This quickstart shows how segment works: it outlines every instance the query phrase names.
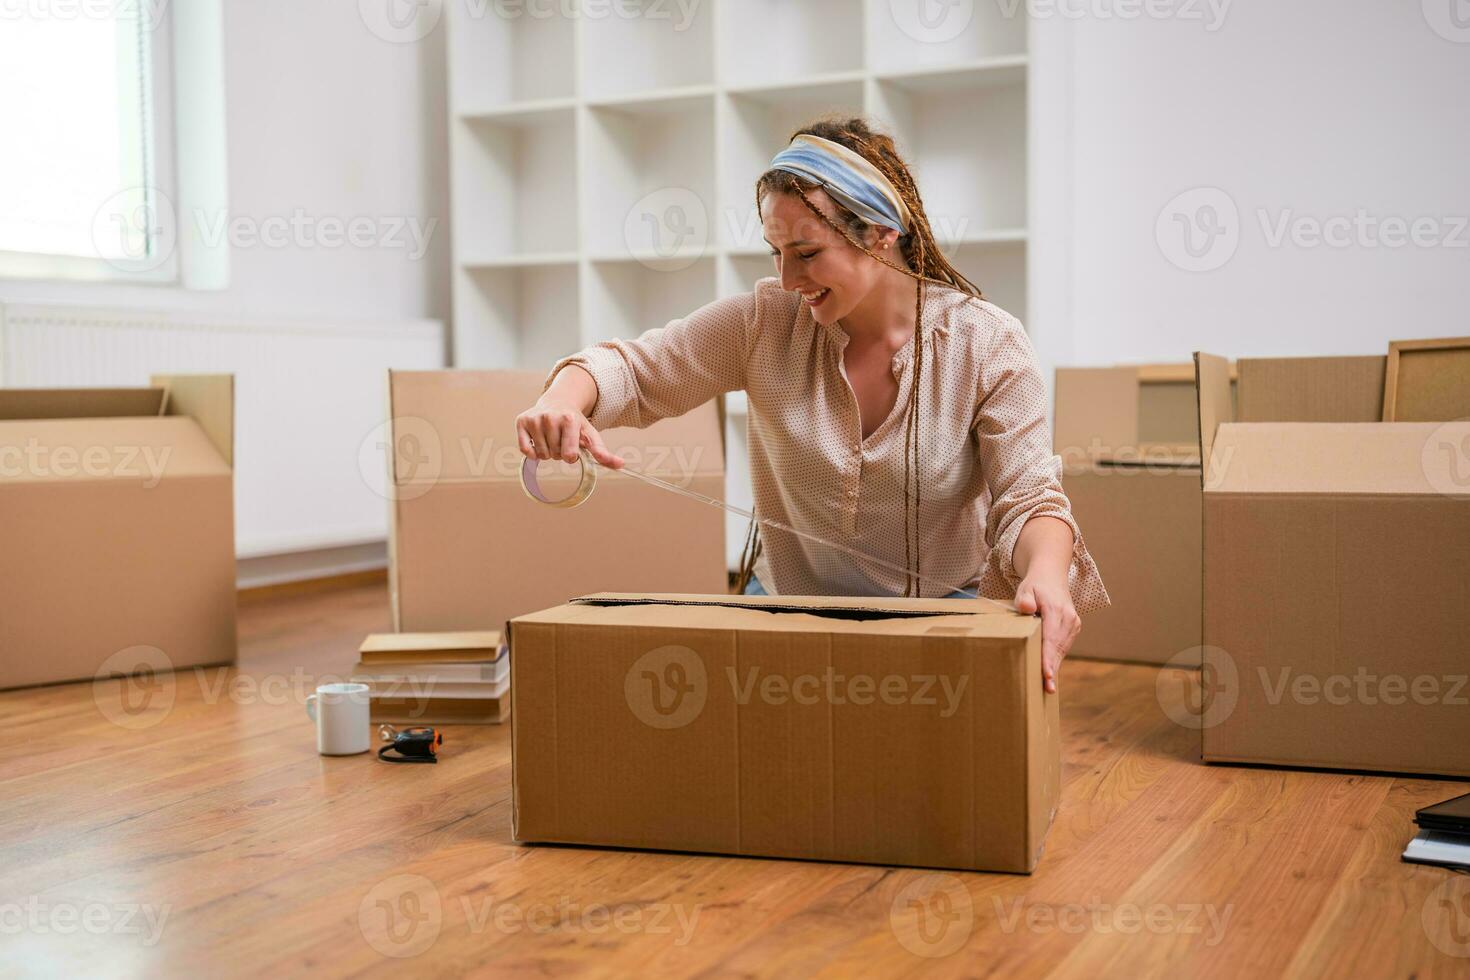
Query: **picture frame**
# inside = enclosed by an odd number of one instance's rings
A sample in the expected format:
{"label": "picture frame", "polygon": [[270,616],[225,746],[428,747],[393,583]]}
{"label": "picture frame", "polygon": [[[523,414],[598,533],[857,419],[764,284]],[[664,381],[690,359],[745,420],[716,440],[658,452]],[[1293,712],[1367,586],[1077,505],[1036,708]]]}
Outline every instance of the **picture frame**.
{"label": "picture frame", "polygon": [[1391,341],[1387,356],[1382,417],[1383,422],[1441,422],[1470,417],[1470,337]]}

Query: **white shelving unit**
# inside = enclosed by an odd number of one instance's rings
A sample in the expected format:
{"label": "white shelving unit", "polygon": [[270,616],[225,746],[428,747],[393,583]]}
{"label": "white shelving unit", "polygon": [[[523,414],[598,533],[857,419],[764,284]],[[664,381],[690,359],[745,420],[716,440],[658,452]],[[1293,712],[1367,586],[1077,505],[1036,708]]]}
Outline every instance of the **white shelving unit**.
{"label": "white shelving unit", "polygon": [[[634,336],[720,297],[744,291],[774,270],[754,210],[754,181],[796,128],[825,113],[865,114],[892,133],[914,169],[930,220],[953,262],[999,304],[1025,321],[1027,268],[1027,27],[1024,3],[1007,16],[1007,4],[926,5],[920,0],[702,0],[686,23],[681,4],[636,0],[577,8],[575,0],[515,7],[447,3],[454,265],[453,361],[459,366],[545,369],[556,358],[597,340]],[[741,399],[732,399],[729,472],[731,501],[748,501]],[[968,10],[967,21],[931,21]],[[743,527],[728,542],[737,551]]]}

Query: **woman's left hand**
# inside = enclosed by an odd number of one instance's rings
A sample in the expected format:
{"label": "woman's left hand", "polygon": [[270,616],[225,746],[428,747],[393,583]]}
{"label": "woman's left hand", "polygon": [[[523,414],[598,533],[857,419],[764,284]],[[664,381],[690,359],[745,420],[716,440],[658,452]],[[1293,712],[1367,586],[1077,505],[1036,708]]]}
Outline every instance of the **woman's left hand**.
{"label": "woman's left hand", "polygon": [[1040,612],[1042,622],[1043,686],[1049,694],[1057,691],[1057,676],[1062,661],[1080,631],[1081,621],[1074,607],[1066,581],[1054,575],[1032,575],[1023,579],[1016,591],[1015,602],[1018,611],[1028,615]]}

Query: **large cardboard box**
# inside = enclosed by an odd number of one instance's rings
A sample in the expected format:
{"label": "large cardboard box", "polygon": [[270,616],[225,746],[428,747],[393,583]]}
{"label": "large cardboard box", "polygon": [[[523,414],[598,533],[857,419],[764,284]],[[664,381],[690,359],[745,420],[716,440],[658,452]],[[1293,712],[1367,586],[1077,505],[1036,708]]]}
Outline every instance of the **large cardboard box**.
{"label": "large cardboard box", "polygon": [[1231,411],[1223,359],[1200,353],[1197,360],[1203,471],[1203,703],[1199,714],[1205,760],[1460,775],[1470,775],[1470,658],[1466,654],[1466,610],[1470,608],[1470,578],[1464,570],[1470,543],[1470,422],[1379,423],[1384,383],[1384,357],[1240,360],[1238,411]]}
{"label": "large cardboard box", "polygon": [[152,669],[232,662],[236,654],[236,584],[233,503],[233,379],[229,376],[155,376],[149,389],[0,389],[0,538],[4,543],[4,561],[0,563],[0,689],[90,678],[116,664],[122,673],[143,664]]}
{"label": "large cardboard box", "polygon": [[519,841],[573,843],[990,871],[1030,872],[1038,860],[1060,793],[1058,696],[1042,691],[1039,622],[982,600],[601,594],[514,619],[509,626],[513,706],[513,836]]}
{"label": "large cardboard box", "polygon": [[1197,667],[1200,638],[1200,500],[1197,413],[1193,364],[1058,369],[1056,373],[1054,445],[1064,464],[1064,487],[1088,547],[1100,569],[1112,600],[1111,606],[1087,615],[1070,656]]}
{"label": "large cardboard box", "polygon": [[[501,629],[510,618],[560,603],[573,596],[601,590],[722,592],[729,588],[724,548],[724,513],[719,509],[602,468],[590,499],[575,508],[553,508],[529,498],[522,488],[514,419],[540,396],[545,373],[517,371],[395,371],[390,373],[391,597],[395,630],[413,632]],[[725,497],[723,441],[716,404],[712,402],[644,429],[613,429],[603,433],[605,442],[633,468],[716,499]],[[568,478],[549,463],[542,466],[542,484],[554,498]]]}

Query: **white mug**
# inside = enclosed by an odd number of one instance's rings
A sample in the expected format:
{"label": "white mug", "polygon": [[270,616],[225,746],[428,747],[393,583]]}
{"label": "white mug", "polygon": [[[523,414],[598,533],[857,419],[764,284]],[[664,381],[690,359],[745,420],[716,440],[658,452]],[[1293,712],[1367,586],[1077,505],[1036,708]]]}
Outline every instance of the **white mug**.
{"label": "white mug", "polygon": [[305,701],[306,713],[316,724],[318,749],[321,754],[332,756],[358,754],[369,750],[371,741],[368,685],[359,683],[332,683],[319,686]]}

